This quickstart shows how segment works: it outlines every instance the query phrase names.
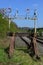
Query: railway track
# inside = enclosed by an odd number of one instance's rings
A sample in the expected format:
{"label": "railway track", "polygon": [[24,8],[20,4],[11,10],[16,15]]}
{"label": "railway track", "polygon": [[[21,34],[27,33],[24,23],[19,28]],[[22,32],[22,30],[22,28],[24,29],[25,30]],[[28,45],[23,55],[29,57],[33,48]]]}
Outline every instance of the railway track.
{"label": "railway track", "polygon": [[20,37],[25,43],[27,46],[28,47],[30,47],[31,40],[26,37]]}
{"label": "railway track", "polygon": [[43,40],[39,39],[36,39],[36,41],[42,44],[43,44]]}
{"label": "railway track", "polygon": [[[27,37],[29,36],[29,33],[16,33],[17,36],[21,37],[22,39],[24,39],[28,41],[28,38],[26,38]],[[41,43],[41,44],[43,44],[43,37],[37,37],[36,41],[37,40],[37,42]],[[32,39],[29,37],[30,40]],[[25,39],[26,38],[26,39]]]}
{"label": "railway track", "polygon": [[37,37],[37,39],[43,40],[43,37]]}
{"label": "railway track", "polygon": [[[41,56],[42,54],[43,56],[43,44],[42,43],[43,41],[39,39],[37,39],[37,45]],[[31,39],[26,37],[20,37],[27,45],[28,47],[30,45]]]}
{"label": "railway track", "polygon": [[41,42],[39,43],[43,44],[43,37],[37,37],[37,42]]}
{"label": "railway track", "polygon": [[[19,38],[20,39],[21,39],[20,43],[23,45],[24,44],[27,44],[25,45],[30,46],[31,38],[27,36],[29,36],[29,33],[16,33],[16,34]],[[37,37],[36,41],[37,43],[38,48],[42,56],[43,54],[43,38],[41,37]],[[21,43],[23,42],[23,44]]]}
{"label": "railway track", "polygon": [[[43,44],[43,37],[37,37],[36,40],[38,42],[42,44]],[[31,41],[31,38],[34,38],[32,37],[26,37],[29,38]]]}
{"label": "railway track", "polygon": [[[29,47],[30,46],[31,38],[33,37],[26,37],[30,34],[24,33],[18,33],[16,34],[18,37],[16,41],[17,45],[16,46],[20,47],[18,46],[22,47],[20,46],[25,46]],[[41,53],[43,54],[43,38],[39,37],[37,37],[36,42],[37,40],[37,45]]]}
{"label": "railway track", "polygon": [[[26,37],[20,37],[23,41],[27,43],[27,45],[30,45],[31,39],[32,38]],[[43,45],[43,39],[39,38],[36,39],[37,43],[38,43]]]}

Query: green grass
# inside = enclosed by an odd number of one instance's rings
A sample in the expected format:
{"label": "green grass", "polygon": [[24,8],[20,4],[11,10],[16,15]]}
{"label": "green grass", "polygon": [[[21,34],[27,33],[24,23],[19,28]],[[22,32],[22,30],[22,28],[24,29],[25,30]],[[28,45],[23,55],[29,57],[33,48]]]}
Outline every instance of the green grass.
{"label": "green grass", "polygon": [[7,39],[8,40],[4,39],[0,39],[0,65],[43,65],[43,56],[41,56],[41,61],[36,60],[32,57],[28,54],[30,53],[27,53],[27,49],[26,48],[22,48],[18,49],[20,48],[16,48],[15,47],[13,56],[10,60],[8,57],[8,55],[5,51],[5,50],[9,45],[9,40]]}
{"label": "green grass", "polygon": [[[37,61],[33,60],[33,58],[30,57],[30,55],[28,53],[24,53],[22,50],[18,50],[18,49],[16,49],[14,50],[14,54],[13,57],[11,59],[8,59],[8,55],[5,53],[4,49],[0,49],[0,63],[2,63],[2,65],[4,64],[4,65],[43,65],[43,57],[41,57],[41,61],[39,61],[37,60]],[[1,65],[1,64],[0,65]]]}

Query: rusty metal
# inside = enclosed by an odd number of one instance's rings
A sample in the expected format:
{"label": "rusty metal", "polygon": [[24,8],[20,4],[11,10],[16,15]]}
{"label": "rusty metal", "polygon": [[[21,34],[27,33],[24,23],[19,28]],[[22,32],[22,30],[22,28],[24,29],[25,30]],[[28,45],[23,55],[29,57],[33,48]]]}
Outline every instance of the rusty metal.
{"label": "rusty metal", "polygon": [[[9,57],[11,58],[13,56],[14,52],[15,43],[15,39],[16,33],[11,33],[14,34],[10,36],[10,40],[9,51]],[[36,38],[36,34],[35,33],[30,36],[32,36],[31,40],[31,44],[30,44],[35,54],[35,56],[39,56],[39,51],[37,45]],[[17,33],[17,35],[18,35],[18,34]]]}
{"label": "rusty metal", "polygon": [[34,51],[36,56],[39,56],[39,51],[37,45],[36,38],[34,36],[33,39]]}
{"label": "rusty metal", "polygon": [[31,35],[33,36],[31,39],[31,45],[35,54],[35,56],[38,56],[39,58],[39,52],[36,40],[36,34],[35,33]]}
{"label": "rusty metal", "polygon": [[35,56],[39,58],[39,52],[36,39],[36,34],[34,32],[33,42],[34,50]]}
{"label": "rusty metal", "polygon": [[14,34],[10,37],[10,41],[9,50],[9,57],[11,58],[13,56],[15,44],[15,34]]}

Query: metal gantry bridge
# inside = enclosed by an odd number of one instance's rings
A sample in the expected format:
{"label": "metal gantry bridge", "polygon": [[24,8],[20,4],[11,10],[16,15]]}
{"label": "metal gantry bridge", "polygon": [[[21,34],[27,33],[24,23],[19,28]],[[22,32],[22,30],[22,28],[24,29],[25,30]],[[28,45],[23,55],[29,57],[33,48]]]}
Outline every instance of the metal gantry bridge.
{"label": "metal gantry bridge", "polygon": [[[1,9],[2,12],[4,16],[3,18],[6,18],[4,14],[6,13],[7,14],[8,12],[9,16],[7,17],[9,20],[9,30],[10,28],[11,19],[12,21],[14,19],[19,20],[17,19],[22,20],[33,20],[34,22],[34,33],[36,34],[36,23],[37,17],[36,8],[34,11],[33,17],[28,16],[29,12],[29,9],[27,9],[27,16],[22,16],[24,15],[20,16],[22,15],[18,15],[18,9],[16,12],[14,16],[12,17],[10,17],[11,9],[9,8],[5,8],[7,9]],[[30,36],[32,36],[31,39],[31,43],[30,44],[32,48],[34,51],[36,57],[39,58],[40,58],[39,55],[39,53],[36,40],[36,35],[33,34]],[[14,49],[15,37],[15,33],[10,33],[12,34],[10,38],[10,43],[9,47],[10,45],[9,50],[9,55],[11,58],[12,53],[13,55]],[[34,49],[33,47],[34,45]],[[4,11],[4,12],[3,13],[3,11]],[[20,34],[19,33],[19,35],[20,35]],[[25,39],[26,39],[26,38],[25,37]]]}
{"label": "metal gantry bridge", "polygon": [[10,26],[11,20],[16,20],[14,19],[19,20],[33,20],[34,22],[34,30],[36,34],[36,26],[37,14],[37,9],[34,10],[33,17],[30,17],[29,14],[29,9],[26,9],[26,16],[20,15],[19,16],[19,11],[17,9],[15,15],[12,17],[10,16],[11,10],[12,12],[11,8],[4,8],[0,9],[0,11],[3,13],[4,17],[2,18],[6,18],[5,13],[7,15],[8,13],[8,17],[7,17],[9,20],[9,28],[10,30]]}

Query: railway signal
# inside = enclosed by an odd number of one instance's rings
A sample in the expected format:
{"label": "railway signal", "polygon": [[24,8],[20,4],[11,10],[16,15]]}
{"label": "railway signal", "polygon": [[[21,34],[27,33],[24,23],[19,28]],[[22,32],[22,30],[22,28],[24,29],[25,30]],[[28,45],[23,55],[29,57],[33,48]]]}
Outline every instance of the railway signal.
{"label": "railway signal", "polygon": [[[23,16],[23,15],[18,15],[19,12],[18,11],[17,9],[15,15],[13,17],[10,17],[9,13],[11,13],[11,9],[9,8],[4,9],[3,11],[5,11],[6,14],[8,13],[9,16],[8,16],[8,19],[9,19],[9,30],[10,30],[10,23],[11,23],[11,20],[15,19],[14,20],[16,19],[17,20],[19,19],[19,20],[33,20],[34,21],[34,36],[32,40],[34,46],[35,54],[37,54],[38,55],[38,49],[35,48],[37,47],[37,43],[36,43],[36,20],[37,20],[36,9],[34,10],[34,16],[32,17],[29,16],[29,9],[27,9],[26,16]],[[12,43],[10,44],[10,49],[11,49],[11,45],[14,46],[12,45],[14,43],[13,41],[15,41],[15,39],[12,40]],[[11,39],[15,37],[12,35]],[[12,52],[14,51],[12,50]],[[36,45],[36,47],[35,46]],[[12,33],[13,34],[13,33]],[[13,49],[13,48],[12,48]]]}
{"label": "railway signal", "polygon": [[[10,28],[10,21],[11,23],[10,19],[10,15],[9,15],[11,12],[11,8],[1,8],[0,11],[0,13],[4,16],[2,17],[3,19],[7,17],[9,19],[9,30]],[[7,15],[8,15],[9,16],[7,16]]]}
{"label": "railway signal", "polygon": [[34,20],[34,31],[36,34],[36,23],[37,17],[36,8],[34,11],[34,16],[32,17],[30,17],[29,13],[30,9],[27,8],[26,11],[26,16],[20,15],[19,16],[19,11],[17,9],[15,15],[12,17],[10,16],[11,10],[12,12],[11,8],[1,8],[0,10],[0,14],[1,13],[4,15],[3,18],[6,18],[5,14],[6,15],[8,15],[7,19],[8,17],[9,21],[9,29],[10,31],[10,26],[11,20],[16,20],[14,19],[19,20]]}

